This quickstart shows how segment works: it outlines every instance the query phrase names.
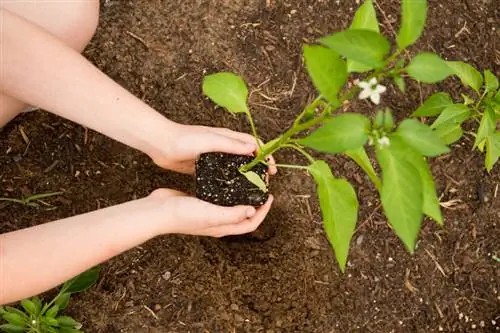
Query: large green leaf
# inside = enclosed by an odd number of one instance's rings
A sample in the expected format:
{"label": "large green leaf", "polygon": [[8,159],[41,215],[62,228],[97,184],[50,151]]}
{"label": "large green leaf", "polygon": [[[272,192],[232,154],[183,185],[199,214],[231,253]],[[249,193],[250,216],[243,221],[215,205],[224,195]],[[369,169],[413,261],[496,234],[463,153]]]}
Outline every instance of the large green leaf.
{"label": "large green leaf", "polygon": [[380,192],[381,198],[385,213],[389,221],[395,232],[405,245],[410,252],[413,253],[416,241],[421,225],[423,214],[423,185],[419,171],[410,163],[405,159],[401,158],[409,147],[405,147],[404,143],[396,141],[400,138],[396,136],[390,136],[391,145],[387,146],[377,146],[377,158],[382,170],[382,187]]}
{"label": "large green leaf", "polygon": [[242,78],[232,73],[226,72],[223,72],[209,75],[204,78],[202,89],[204,94],[210,98],[214,103],[227,109],[229,112],[234,113],[248,112],[247,100],[248,96],[248,90],[245,83]]}
{"label": "large green leaf", "polygon": [[484,146],[482,144],[486,138],[494,133],[496,129],[496,117],[494,111],[490,108],[486,108],[482,116],[481,122],[477,132],[476,138],[474,143],[474,147],[479,147],[481,151],[483,151],[482,147]]}
{"label": "large green leaf", "polygon": [[[351,24],[350,29],[362,29],[374,31],[378,33],[380,32],[377,18],[375,9],[372,0],[365,0],[365,2],[360,6],[356,12],[353,20]],[[362,73],[373,69],[373,67],[364,65],[364,64],[351,60],[347,60],[347,68],[348,72],[355,72]]]}
{"label": "large green leaf", "polygon": [[323,124],[323,126],[316,130],[308,136],[297,141],[303,145],[321,152],[332,153],[340,153],[361,147],[365,144],[368,139],[368,133],[370,125],[370,120],[361,114],[347,113],[335,117]]}
{"label": "large green leaf", "polygon": [[448,67],[447,63],[434,53],[425,52],[419,54],[412,59],[407,69],[408,74],[413,78],[418,81],[425,83],[435,83],[443,80],[454,72]]}
{"label": "large green leaf", "polygon": [[399,126],[397,130],[398,134],[407,145],[420,154],[426,156],[437,156],[449,152],[449,149],[441,139],[431,128],[415,119],[405,119]]}
{"label": "large green leaf", "polygon": [[459,61],[447,61],[448,66],[449,66],[454,74],[459,77],[463,84],[470,87],[478,92],[481,87],[483,83],[483,79],[481,73],[472,66],[466,63]]}
{"label": "large green leaf", "polygon": [[382,68],[384,65],[383,57],[390,51],[390,45],[386,38],[374,31],[363,29],[350,29],[330,35],[321,39],[320,42],[327,46],[348,59],[353,60],[373,68]]}
{"label": "large green leaf", "polygon": [[428,117],[435,116],[439,114],[447,107],[453,104],[452,100],[448,93],[442,92],[438,92],[429,97],[412,115],[412,117]]}
{"label": "large green leaf", "polygon": [[495,134],[491,135],[486,138],[486,150],[485,165],[488,172],[490,172],[493,168],[493,167],[500,157],[500,132],[496,132]]}
{"label": "large green leaf", "polygon": [[423,198],[423,213],[431,218],[440,225],[443,225],[443,220],[440,205],[431,171],[427,162],[423,156],[411,149],[402,145],[405,142],[396,135],[393,138],[392,142],[395,152],[400,158],[405,160],[415,167],[419,173],[422,182]]}
{"label": "large green leaf", "polygon": [[355,229],[358,213],[358,202],[356,194],[352,186],[346,180],[334,178],[328,165],[323,161],[316,161],[308,167],[308,168],[318,187],[318,193],[326,234],[333,248],[338,262],[343,273],[346,266],[350,243],[352,237]]}
{"label": "large green leaf", "polygon": [[499,81],[497,77],[489,70],[485,70],[484,73],[485,84],[487,92],[490,92],[495,91],[498,89],[499,85]]}
{"label": "large green leaf", "polygon": [[345,84],[347,77],[346,63],[340,57],[337,53],[330,49],[319,45],[304,45],[304,55],[306,67],[314,85],[319,92],[331,103],[338,104],[338,93]]}
{"label": "large green leaf", "polygon": [[59,295],[54,302],[59,308],[61,310],[65,309],[67,306],[69,302],[71,295],[71,293],[63,293]]}
{"label": "large green leaf", "polygon": [[96,266],[84,272],[70,280],[65,283],[62,288],[63,293],[76,293],[84,291],[91,287],[97,280],[99,276],[100,266]]}
{"label": "large green leaf", "polygon": [[416,42],[423,32],[425,25],[427,14],[427,0],[402,0],[402,9],[401,26],[396,39],[399,49],[403,49],[411,45]]}
{"label": "large green leaf", "polygon": [[465,105],[461,104],[454,104],[445,108],[439,116],[433,123],[431,126],[432,129],[436,129],[442,126],[453,124],[459,125],[468,119],[471,115],[471,111],[469,107]]}

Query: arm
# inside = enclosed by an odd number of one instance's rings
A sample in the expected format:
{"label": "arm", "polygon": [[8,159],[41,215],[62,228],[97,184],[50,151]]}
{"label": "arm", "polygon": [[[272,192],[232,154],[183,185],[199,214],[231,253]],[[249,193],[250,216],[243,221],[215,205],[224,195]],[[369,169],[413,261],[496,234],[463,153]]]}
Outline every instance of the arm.
{"label": "arm", "polygon": [[269,209],[272,199],[257,211],[251,207],[240,206],[234,207],[221,207],[209,204],[175,191],[162,189],[145,198],[93,212],[0,235],[0,305],[8,303],[41,293],[57,286],[82,272],[156,236],[169,233],[193,234],[219,237],[225,235],[246,233],[255,230],[263,220]]}

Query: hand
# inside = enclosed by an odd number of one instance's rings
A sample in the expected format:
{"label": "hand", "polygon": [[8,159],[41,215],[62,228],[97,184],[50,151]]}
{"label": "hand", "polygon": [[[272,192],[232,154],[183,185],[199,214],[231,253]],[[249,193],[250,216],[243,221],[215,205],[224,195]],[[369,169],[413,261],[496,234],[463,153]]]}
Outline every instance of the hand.
{"label": "hand", "polygon": [[[224,128],[185,125],[177,124],[169,137],[168,141],[161,155],[157,157],[153,157],[154,162],[161,167],[171,170],[183,173],[193,174],[195,170],[195,160],[200,154],[210,152],[220,152],[244,155],[252,155],[258,150],[258,146],[254,137],[248,134],[234,131]],[[270,165],[269,174],[274,175],[277,171],[276,167],[272,166],[274,162],[271,156],[268,162]]]}
{"label": "hand", "polygon": [[256,230],[263,221],[270,209],[273,199],[271,195],[266,203],[257,209],[250,206],[244,206],[224,207],[211,204],[180,192],[168,189],[159,189],[150,194],[150,199],[156,201],[161,207],[162,216],[168,216],[166,224],[164,218],[159,219],[163,224],[159,228],[159,234],[165,234],[170,233],[205,236],[219,237],[249,233]]}

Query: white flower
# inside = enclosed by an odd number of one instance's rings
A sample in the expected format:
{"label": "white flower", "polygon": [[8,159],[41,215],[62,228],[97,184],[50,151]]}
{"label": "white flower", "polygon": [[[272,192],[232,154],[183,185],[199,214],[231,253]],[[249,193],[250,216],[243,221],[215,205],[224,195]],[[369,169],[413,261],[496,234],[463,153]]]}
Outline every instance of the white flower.
{"label": "white flower", "polygon": [[383,147],[388,146],[390,145],[390,141],[388,137],[384,136],[383,137],[378,139],[377,141],[380,146]]}
{"label": "white flower", "polygon": [[360,94],[359,95],[359,99],[363,99],[370,98],[370,99],[373,103],[378,105],[380,102],[380,95],[386,91],[386,87],[382,85],[378,84],[377,80],[376,78],[372,78],[369,82],[362,81],[357,84],[362,90]]}

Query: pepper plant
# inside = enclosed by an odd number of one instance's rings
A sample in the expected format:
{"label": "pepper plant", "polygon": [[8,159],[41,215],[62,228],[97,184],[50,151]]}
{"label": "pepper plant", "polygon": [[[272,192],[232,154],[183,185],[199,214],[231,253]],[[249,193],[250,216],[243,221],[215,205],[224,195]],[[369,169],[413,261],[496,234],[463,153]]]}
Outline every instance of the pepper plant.
{"label": "pepper plant", "polygon": [[[319,39],[316,44],[304,45],[303,54],[307,70],[313,84],[319,93],[318,97],[303,109],[288,130],[265,144],[259,144],[259,149],[253,161],[243,166],[240,171],[252,182],[265,191],[267,184],[250,169],[260,163],[266,163],[266,158],[280,149],[289,148],[300,152],[309,161],[309,165],[296,165],[278,164],[277,167],[302,169],[309,171],[316,183],[326,234],[333,248],[341,271],[345,270],[350,244],[358,218],[358,200],[353,186],[346,180],[335,176],[326,162],[312,157],[306,149],[329,154],[344,154],[356,162],[367,175],[379,192],[384,211],[392,228],[411,254],[414,250],[417,238],[424,216],[429,217],[441,226],[443,219],[428,159],[449,152],[449,146],[465,135],[461,125],[470,119],[480,123],[475,138],[474,147],[485,153],[486,170],[491,171],[500,154],[500,134],[498,127],[500,116],[500,97],[498,79],[487,69],[483,75],[472,66],[460,61],[447,61],[432,52],[421,52],[409,60],[404,55],[406,49],[416,42],[424,30],[428,8],[426,0],[401,0],[401,20],[395,46],[380,32],[373,1],[367,0],[357,9],[350,28]],[[458,77],[465,87],[471,88],[473,96],[462,94],[463,102],[454,102],[447,92],[438,92],[427,99],[411,116],[396,125],[390,109],[376,110],[374,120],[360,113],[342,113],[338,111],[344,103],[354,98],[369,99],[376,107],[387,87],[379,83],[392,83],[405,93],[406,80],[411,79],[427,84],[439,82],[451,76]],[[259,138],[247,103],[248,89],[242,78],[233,73],[223,72],[205,76],[202,91],[216,104],[234,114],[243,113],[248,118],[254,137]],[[377,173],[367,154],[367,149],[374,149],[381,175]],[[363,79],[348,88],[350,74]],[[434,119],[429,124],[425,121],[430,118]]]}
{"label": "pepper plant", "polygon": [[19,333],[23,332],[32,333],[80,333],[82,325],[72,318],[61,313],[67,306],[72,294],[84,291],[91,287],[97,281],[99,274],[99,267],[97,266],[77,276],[63,284],[57,295],[48,303],[43,304],[39,297],[34,297],[30,299],[25,299],[20,302],[21,308],[18,308],[10,306],[0,307],[0,317],[7,323],[0,325],[0,332],[13,333]]}

